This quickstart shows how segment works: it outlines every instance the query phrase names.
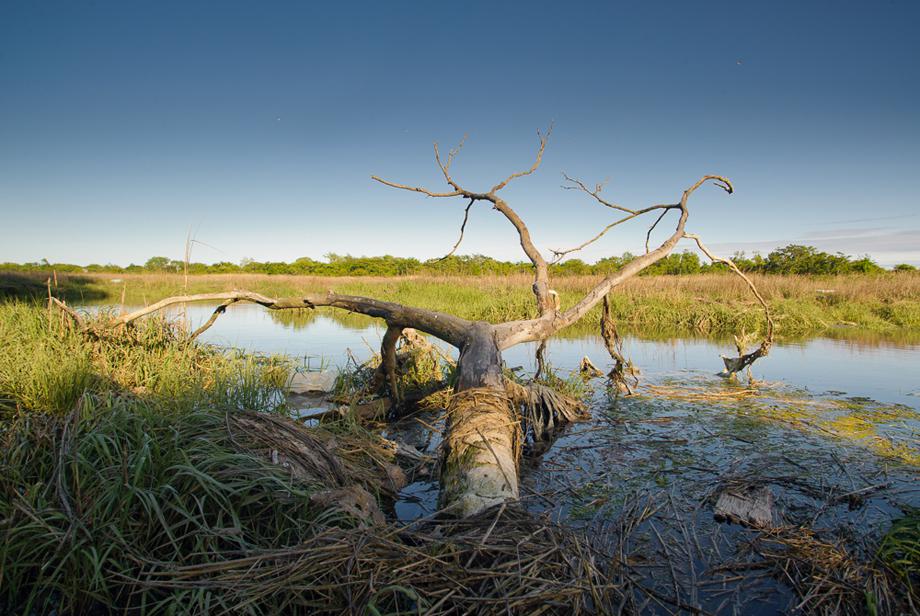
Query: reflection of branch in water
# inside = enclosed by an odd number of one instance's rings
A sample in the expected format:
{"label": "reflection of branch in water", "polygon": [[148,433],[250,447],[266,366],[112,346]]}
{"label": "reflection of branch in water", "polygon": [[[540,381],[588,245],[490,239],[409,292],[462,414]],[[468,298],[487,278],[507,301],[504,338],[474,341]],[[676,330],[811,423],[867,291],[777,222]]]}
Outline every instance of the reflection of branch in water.
{"label": "reflection of branch in water", "polygon": [[268,314],[273,321],[291,329],[300,330],[308,328],[319,319],[328,319],[345,328],[354,331],[358,332],[380,323],[376,319],[359,314],[321,308],[311,309],[306,309],[279,311],[272,311]]}

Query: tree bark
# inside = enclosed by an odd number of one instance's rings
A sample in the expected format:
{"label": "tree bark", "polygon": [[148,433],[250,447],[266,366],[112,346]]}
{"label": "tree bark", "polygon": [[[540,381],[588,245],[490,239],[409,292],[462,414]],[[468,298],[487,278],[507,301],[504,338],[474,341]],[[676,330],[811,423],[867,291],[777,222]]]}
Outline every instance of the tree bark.
{"label": "tree bark", "polygon": [[441,505],[451,513],[462,516],[473,515],[492,506],[518,498],[518,467],[522,438],[520,418],[510,402],[501,369],[502,359],[492,326],[483,322],[471,323],[467,339],[461,348],[456,389],[448,408],[441,468]]}

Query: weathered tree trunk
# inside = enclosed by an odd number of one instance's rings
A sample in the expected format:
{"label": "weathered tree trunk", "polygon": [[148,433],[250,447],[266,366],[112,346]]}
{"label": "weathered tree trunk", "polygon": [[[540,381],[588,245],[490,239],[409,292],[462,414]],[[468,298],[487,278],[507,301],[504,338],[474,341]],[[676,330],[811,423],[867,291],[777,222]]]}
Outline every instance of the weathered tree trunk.
{"label": "weathered tree trunk", "polygon": [[465,516],[472,515],[494,505],[518,498],[518,464],[522,440],[521,422],[508,397],[501,368],[502,357],[491,325],[481,322],[471,324],[466,341],[462,347],[458,364],[459,375],[455,393],[447,410],[447,420],[441,469],[441,505],[456,515]]}
{"label": "weathered tree trunk", "polygon": [[[754,286],[730,260],[717,258],[693,235],[685,233],[689,197],[708,180],[729,193],[734,192],[730,181],[720,176],[706,175],[684,191],[679,202],[632,209],[602,199],[600,184],[593,191],[581,182],[567,177],[569,188],[583,191],[608,208],[623,215],[587,241],[569,250],[554,250],[554,262],[599,240],[613,227],[652,212],[660,214],[646,234],[646,252],[600,281],[575,304],[562,311],[557,293],[549,285],[549,263],[534,244],[527,225],[498,193],[514,180],[532,174],[540,166],[548,135],[541,135],[536,161],[526,170],[512,174],[484,193],[466,190],[451,176],[450,166],[459,149],[451,150],[444,162],[435,144],[435,159],[450,189],[438,192],[419,186],[406,185],[372,177],[383,184],[435,198],[461,197],[468,200],[458,241],[449,254],[453,254],[462,240],[470,209],[477,202],[486,202],[505,217],[516,230],[523,251],[533,265],[536,317],[490,325],[427,309],[415,308],[372,298],[327,293],[275,299],[247,290],[173,297],[111,320],[109,327],[121,326],[171,305],[196,301],[221,302],[210,319],[192,334],[196,336],[206,330],[228,306],[237,302],[254,302],[272,310],[332,307],[383,319],[388,327],[381,348],[382,362],[379,377],[387,385],[393,405],[398,405],[401,396],[396,383],[396,342],[404,328],[415,328],[460,348],[459,377],[448,411],[443,451],[441,505],[453,513],[465,516],[518,497],[518,464],[523,438],[518,406],[526,397],[525,414],[534,426],[569,421],[578,410],[539,389],[512,404],[502,373],[501,350],[530,341],[542,341],[582,318],[612,290],[647,267],[668,256],[682,238],[694,239],[705,254],[726,265],[746,281],[763,307],[768,321],[767,337],[758,351],[726,363],[726,367],[746,366],[769,351],[774,329],[767,305]],[[651,233],[662,219],[673,210],[679,214],[674,231],[654,250],[648,246]],[[88,326],[79,314],[49,295],[49,301],[67,313],[82,329]]]}

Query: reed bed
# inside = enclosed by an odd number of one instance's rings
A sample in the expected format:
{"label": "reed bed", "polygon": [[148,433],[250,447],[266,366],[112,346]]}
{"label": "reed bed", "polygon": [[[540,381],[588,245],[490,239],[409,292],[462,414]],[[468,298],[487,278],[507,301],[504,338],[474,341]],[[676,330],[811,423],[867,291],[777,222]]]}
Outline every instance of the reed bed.
{"label": "reed bed", "polygon": [[[374,277],[317,277],[281,275],[225,274],[190,276],[186,287],[184,276],[167,274],[60,276],[56,278],[63,293],[76,301],[147,304],[167,296],[187,292],[212,292],[242,288],[277,296],[332,291],[369,296],[452,313],[465,318],[497,322],[535,316],[529,275],[462,277],[411,276],[394,278]],[[775,314],[779,334],[787,336],[835,331],[848,328],[884,332],[920,329],[920,275],[909,273],[888,273],[884,274],[827,276],[750,275]],[[756,331],[762,327],[762,313],[743,282],[725,273],[678,276],[641,276],[630,280],[611,295],[612,316],[622,325],[658,329],[666,328],[705,333]],[[565,308],[573,304],[600,279],[595,276],[567,276],[552,281]],[[35,295],[44,289],[38,275],[16,274],[18,280],[31,279],[31,286],[21,282],[13,287]],[[595,325],[600,313],[590,315],[585,321]]]}

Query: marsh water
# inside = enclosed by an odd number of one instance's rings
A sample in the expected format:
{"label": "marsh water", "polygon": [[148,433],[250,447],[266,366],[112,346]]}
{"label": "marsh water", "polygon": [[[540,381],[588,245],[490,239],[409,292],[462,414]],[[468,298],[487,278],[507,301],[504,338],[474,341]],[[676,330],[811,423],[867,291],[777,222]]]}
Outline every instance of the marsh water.
{"label": "marsh water", "polygon": [[[891,523],[909,508],[920,506],[920,345],[915,341],[847,336],[780,342],[754,368],[756,388],[717,376],[722,366],[719,355],[734,352],[732,340],[635,332],[624,335],[624,352],[642,372],[639,395],[624,397],[609,392],[601,378],[592,382],[589,419],[571,426],[539,455],[525,456],[521,473],[523,503],[535,513],[588,529],[592,538],[628,561],[638,580],[681,603],[712,613],[786,613],[796,606],[795,582],[768,566],[766,556],[778,550],[759,530],[715,518],[714,505],[722,491],[767,489],[774,502],[776,528],[801,528],[855,556],[866,557]],[[233,306],[201,338],[208,343],[262,353],[289,355],[307,370],[337,367],[369,358],[377,350],[385,328],[369,319],[323,313],[273,313],[256,306]],[[435,469],[420,467],[396,504],[394,513],[405,522],[436,512],[438,484]],[[569,374],[585,355],[603,369],[610,361],[598,336],[551,339],[547,357],[561,375]],[[384,428],[387,437],[406,443],[435,459],[442,419],[435,412]],[[534,345],[521,345],[503,353],[508,366],[530,374],[534,368]],[[209,318],[212,308],[192,305],[181,314],[193,327]],[[670,612],[674,605],[645,596],[645,610]]]}

